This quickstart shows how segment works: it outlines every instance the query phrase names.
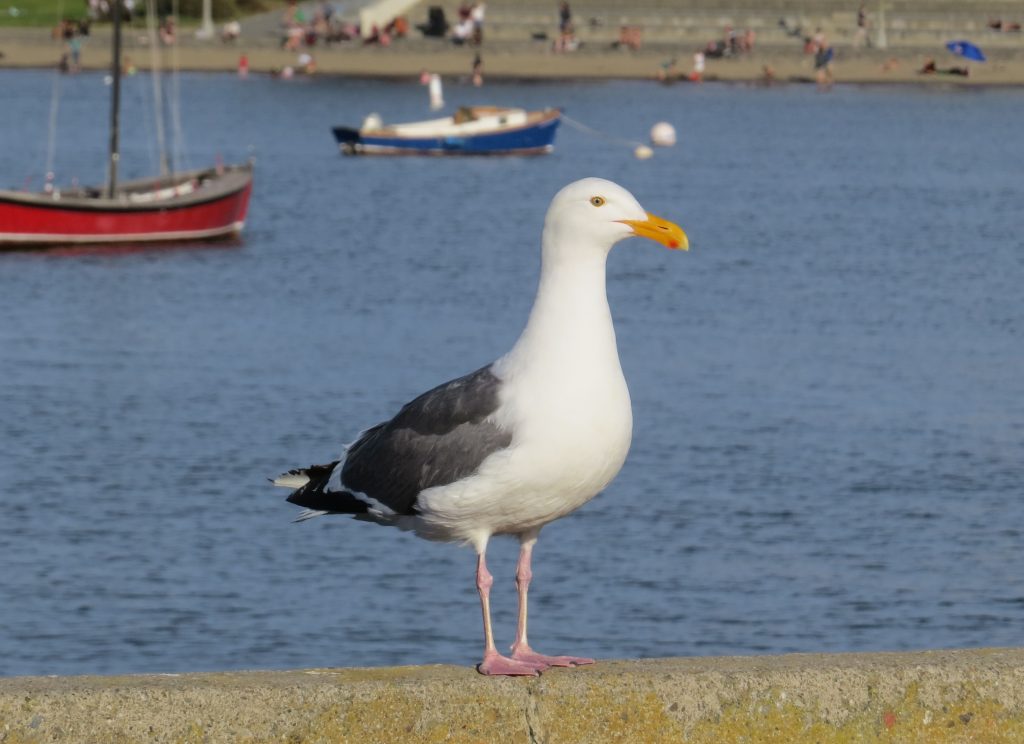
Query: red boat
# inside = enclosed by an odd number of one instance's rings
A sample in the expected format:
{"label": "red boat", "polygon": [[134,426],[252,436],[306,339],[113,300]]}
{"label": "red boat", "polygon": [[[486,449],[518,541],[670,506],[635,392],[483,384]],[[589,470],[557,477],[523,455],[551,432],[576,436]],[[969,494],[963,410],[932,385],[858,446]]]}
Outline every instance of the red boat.
{"label": "red boat", "polygon": [[110,155],[107,184],[103,187],[62,189],[51,186],[41,193],[0,190],[0,247],[205,240],[237,234],[244,227],[252,186],[252,163],[161,175],[157,178],[117,183],[120,88],[120,2],[113,2],[114,27],[113,40]]}
{"label": "red boat", "polygon": [[80,188],[69,191],[54,190],[48,193],[0,191],[0,246],[59,245],[93,243],[206,240],[238,233],[244,227],[252,186],[252,166],[247,164],[174,174],[171,178],[126,182],[117,187],[112,198],[105,195],[98,189]]}

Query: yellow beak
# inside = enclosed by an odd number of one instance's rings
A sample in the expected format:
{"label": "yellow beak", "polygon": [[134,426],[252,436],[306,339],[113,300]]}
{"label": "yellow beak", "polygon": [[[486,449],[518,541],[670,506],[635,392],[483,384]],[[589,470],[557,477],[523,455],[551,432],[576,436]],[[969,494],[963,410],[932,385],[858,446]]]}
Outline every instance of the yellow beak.
{"label": "yellow beak", "polygon": [[689,250],[688,238],[680,226],[649,213],[646,220],[621,220],[620,222],[631,227],[637,236],[648,238],[661,243],[671,249]]}

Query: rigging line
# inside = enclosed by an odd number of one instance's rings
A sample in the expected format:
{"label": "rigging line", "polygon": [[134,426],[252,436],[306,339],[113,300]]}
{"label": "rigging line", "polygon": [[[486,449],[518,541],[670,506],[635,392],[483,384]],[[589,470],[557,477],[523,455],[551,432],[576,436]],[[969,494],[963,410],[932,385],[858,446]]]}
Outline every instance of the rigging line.
{"label": "rigging line", "polygon": [[142,141],[147,144],[145,148],[150,160],[150,166],[146,172],[159,172],[159,157],[156,151],[155,140],[151,118],[151,110],[150,101],[144,86],[139,86],[134,88],[139,113],[136,121],[140,122],[137,132],[141,133]]}
{"label": "rigging line", "polygon": [[[55,178],[56,135],[58,119],[60,92],[61,72],[59,67],[53,71],[54,76],[51,95],[46,163],[44,172],[45,184],[44,188],[51,189]],[[58,24],[63,21],[63,10],[64,4],[63,0],[59,0],[57,7]]]}
{"label": "rigging line", "polygon": [[152,106],[147,87],[140,83],[133,86],[137,93],[138,108],[143,123],[142,132],[142,141],[148,144],[147,150],[151,163],[151,167],[149,171],[154,173],[159,172],[160,164],[160,156],[157,147],[152,116]]}
{"label": "rigging line", "polygon": [[147,24],[147,29],[149,40],[151,64],[151,73],[154,101],[154,113],[157,135],[157,141],[160,157],[160,174],[164,177],[168,176],[167,156],[164,127],[163,100],[161,83],[159,43],[156,32],[156,13],[155,0],[147,0],[146,8]]}
{"label": "rigging line", "polygon": [[615,142],[633,147],[642,146],[644,143],[634,140],[630,140],[605,133],[588,126],[570,117],[563,112],[561,118],[564,122],[586,133],[590,134]]}
{"label": "rigging line", "polygon": [[44,172],[47,186],[50,187],[55,179],[54,169],[56,152],[56,138],[60,93],[60,80],[61,74],[58,69],[54,73],[49,116],[49,124],[46,163]]}
{"label": "rigging line", "polygon": [[[171,101],[172,141],[172,170],[179,171],[183,169],[183,162],[187,155],[185,148],[184,135],[181,120],[180,69],[177,42],[172,48],[172,92]],[[179,17],[178,0],[172,0],[172,13],[175,18]]]}

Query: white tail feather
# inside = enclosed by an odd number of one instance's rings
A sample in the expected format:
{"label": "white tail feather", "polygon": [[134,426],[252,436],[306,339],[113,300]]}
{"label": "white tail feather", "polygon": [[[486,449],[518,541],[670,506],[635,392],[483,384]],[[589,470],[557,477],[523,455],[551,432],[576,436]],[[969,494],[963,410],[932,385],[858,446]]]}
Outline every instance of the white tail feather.
{"label": "white tail feather", "polygon": [[299,473],[285,473],[273,480],[272,483],[275,486],[297,489],[302,487],[309,483],[310,479],[307,475]]}
{"label": "white tail feather", "polygon": [[328,514],[329,512],[321,510],[305,509],[292,521],[296,522],[300,522],[304,521]]}

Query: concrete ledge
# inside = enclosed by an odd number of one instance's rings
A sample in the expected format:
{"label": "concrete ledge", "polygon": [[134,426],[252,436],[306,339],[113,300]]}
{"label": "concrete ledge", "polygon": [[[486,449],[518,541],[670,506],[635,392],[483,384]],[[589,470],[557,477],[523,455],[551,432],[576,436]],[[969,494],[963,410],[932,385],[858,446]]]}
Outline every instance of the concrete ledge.
{"label": "concrete ledge", "polygon": [[44,742],[361,742],[589,742],[866,742],[1024,742],[1024,649],[985,649],[962,651],[626,661],[604,662],[590,668],[551,670],[538,679],[484,678],[471,669],[446,666],[138,676],[0,679],[0,743],[13,744]]}

